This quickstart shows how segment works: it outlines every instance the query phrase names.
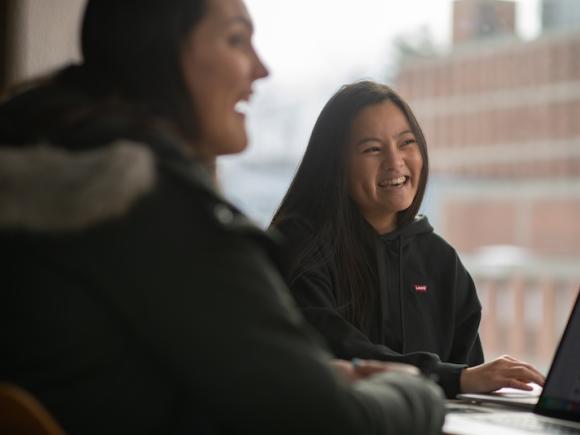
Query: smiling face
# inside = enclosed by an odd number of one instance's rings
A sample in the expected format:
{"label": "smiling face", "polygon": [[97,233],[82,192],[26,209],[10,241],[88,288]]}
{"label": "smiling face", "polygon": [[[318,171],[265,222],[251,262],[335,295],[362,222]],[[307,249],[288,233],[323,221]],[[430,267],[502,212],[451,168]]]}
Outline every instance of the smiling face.
{"label": "smiling face", "polygon": [[267,76],[268,72],[257,55],[252,43],[253,25],[244,3],[240,0],[207,0],[207,13],[185,40],[182,50],[181,63],[185,84],[191,96],[199,128],[199,143],[195,146],[208,156],[236,153],[244,150],[248,143],[245,125],[245,110],[252,93],[253,81]]}
{"label": "smiling face", "polygon": [[423,161],[417,140],[404,113],[392,102],[387,101],[368,106],[361,110],[352,122],[348,152],[349,180],[349,193],[364,217],[380,235],[396,229],[396,214],[410,207],[419,187]]}

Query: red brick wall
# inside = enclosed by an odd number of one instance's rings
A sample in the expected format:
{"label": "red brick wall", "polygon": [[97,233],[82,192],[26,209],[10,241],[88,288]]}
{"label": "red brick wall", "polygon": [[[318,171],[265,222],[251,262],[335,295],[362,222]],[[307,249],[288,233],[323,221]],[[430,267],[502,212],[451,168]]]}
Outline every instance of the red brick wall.
{"label": "red brick wall", "polygon": [[535,254],[561,256],[570,255],[575,256],[580,255],[580,200],[526,200],[508,199],[500,200],[488,199],[472,201],[471,200],[444,200],[445,216],[440,229],[450,243],[462,252],[472,252],[485,245],[517,245],[528,249]]}
{"label": "red brick wall", "polygon": [[508,201],[495,201],[487,203],[471,201],[451,200],[444,203],[445,213],[442,230],[449,242],[458,250],[462,252],[470,252],[484,245],[517,244],[516,235],[516,205]]}
{"label": "red brick wall", "polygon": [[545,254],[562,255],[578,255],[580,244],[580,201],[549,200],[549,199],[534,205],[530,213],[531,225],[531,239],[530,248],[535,251]]}
{"label": "red brick wall", "polygon": [[475,44],[455,53],[450,57],[428,61],[411,61],[403,65],[396,82],[396,87],[402,95],[411,100],[440,96],[450,96],[476,94],[486,91],[494,91],[544,85],[564,81],[580,80],[580,35],[576,37],[546,37],[528,43],[515,41],[497,42],[496,45]]}
{"label": "red brick wall", "polygon": [[[580,33],[564,35],[543,37],[531,42],[512,41],[501,43],[471,44],[455,51],[449,56],[427,60],[410,61],[403,65],[395,86],[415,111],[427,138],[434,174],[454,175],[457,181],[479,179],[483,182],[505,181],[506,186],[516,181],[523,185],[539,180],[580,180]],[[525,247],[539,254],[580,256],[580,195],[573,192],[553,197],[548,189],[542,194],[519,197],[516,191],[506,196],[499,187],[495,195],[488,190],[484,196],[474,188],[473,195],[441,195],[439,231],[461,252],[472,252],[481,246],[499,244],[512,244]],[[480,159],[476,156],[487,148],[490,152]],[[462,160],[452,158],[463,155]]]}

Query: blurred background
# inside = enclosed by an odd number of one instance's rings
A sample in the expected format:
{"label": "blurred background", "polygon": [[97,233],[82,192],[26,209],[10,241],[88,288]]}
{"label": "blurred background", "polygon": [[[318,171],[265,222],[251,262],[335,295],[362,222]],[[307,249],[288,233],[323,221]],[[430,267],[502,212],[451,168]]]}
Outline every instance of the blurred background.
{"label": "blurred background", "polygon": [[[245,0],[256,25],[255,43],[272,75],[257,86],[248,116],[251,146],[243,155],[224,158],[218,167],[224,193],[260,225],[266,228],[296,169],[317,116],[327,99],[343,84],[365,78],[390,83],[411,104],[426,135],[432,164],[432,175],[422,212],[428,215],[436,230],[455,247],[475,280],[484,309],[481,331],[487,359],[505,353],[532,361],[546,371],[580,284],[580,0],[262,0]],[[46,73],[63,62],[78,59],[76,36],[84,0],[0,0],[0,90],[39,73]]]}

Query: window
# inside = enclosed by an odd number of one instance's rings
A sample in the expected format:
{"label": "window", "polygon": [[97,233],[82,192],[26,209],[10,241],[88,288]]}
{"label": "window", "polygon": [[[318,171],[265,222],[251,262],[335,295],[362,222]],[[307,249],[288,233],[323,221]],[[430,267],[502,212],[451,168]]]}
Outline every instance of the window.
{"label": "window", "polygon": [[251,148],[244,156],[224,160],[221,169],[226,193],[262,225],[266,226],[287,188],[308,141],[308,135],[324,103],[342,84],[363,78],[371,78],[392,85],[409,101],[426,133],[431,162],[431,180],[422,212],[428,215],[438,232],[455,247],[475,279],[484,310],[481,334],[488,358],[507,352],[547,368],[580,283],[580,93],[580,31],[580,2],[573,0],[458,0],[383,2],[370,0],[342,1],[331,0],[275,2],[268,0],[247,0],[257,28],[256,43],[273,74],[258,90],[250,115]]}

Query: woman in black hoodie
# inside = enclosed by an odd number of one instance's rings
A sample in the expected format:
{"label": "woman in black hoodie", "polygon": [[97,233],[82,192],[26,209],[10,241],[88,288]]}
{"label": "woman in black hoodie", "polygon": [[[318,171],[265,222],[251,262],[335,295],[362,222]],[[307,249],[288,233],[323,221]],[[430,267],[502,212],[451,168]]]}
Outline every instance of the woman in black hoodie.
{"label": "woman in black hoodie", "polygon": [[459,393],[491,391],[501,387],[529,389],[528,382],[543,383],[543,376],[528,364],[507,356],[485,364],[478,330],[481,314],[481,306],[472,280],[453,248],[434,232],[426,217],[417,215],[424,195],[428,176],[428,155],[424,136],[409,106],[389,87],[365,81],[345,86],[334,95],[323,109],[313,130],[305,155],[294,179],[273,220],[273,226],[283,233],[288,241],[288,282],[295,298],[308,320],[326,339],[338,358],[364,358],[411,363],[438,380],[449,398]]}

